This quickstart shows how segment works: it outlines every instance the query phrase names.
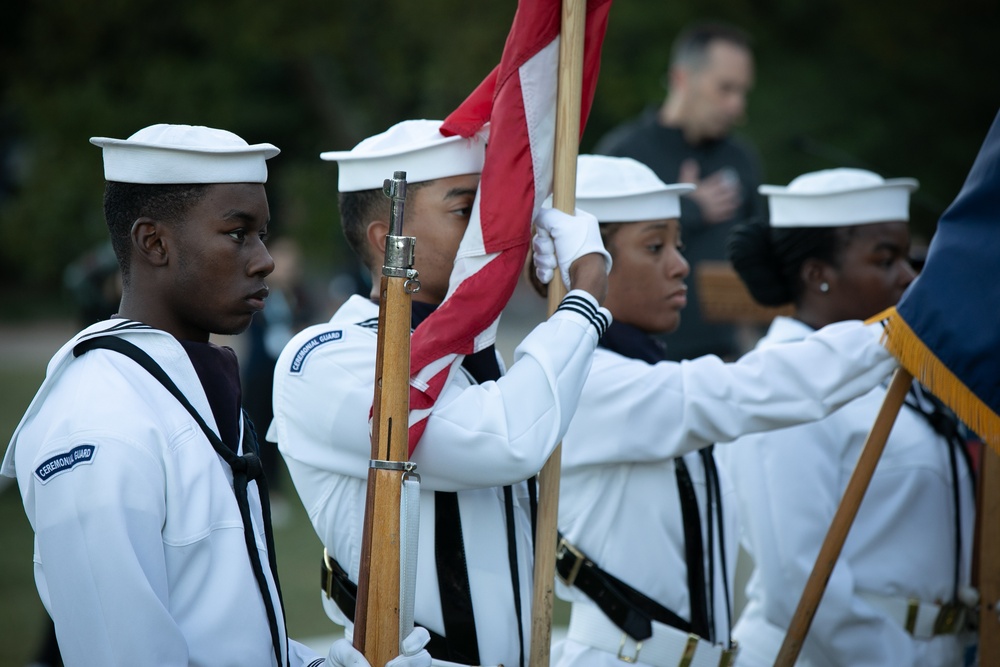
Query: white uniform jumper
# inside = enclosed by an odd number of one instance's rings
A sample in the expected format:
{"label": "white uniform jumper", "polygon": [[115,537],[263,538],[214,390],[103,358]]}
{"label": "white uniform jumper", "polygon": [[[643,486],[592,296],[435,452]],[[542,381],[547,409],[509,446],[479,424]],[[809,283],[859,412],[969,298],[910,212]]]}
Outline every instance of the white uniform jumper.
{"label": "white uniform jumper", "polygon": [[[3,463],[2,474],[17,477],[26,512],[35,533],[35,577],[41,599],[53,620],[66,665],[231,666],[272,667],[276,662],[265,605],[251,565],[229,465],[218,455],[188,411],[139,364],[117,352],[98,349],[74,358],[73,349],[78,342],[105,333],[130,341],[151,356],[176,384],[212,430],[218,431],[206,394],[185,349],[173,336],[139,323],[119,319],[94,324],[61,348],[48,365],[46,378],[14,434]],[[323,662],[304,646],[287,640],[278,592],[269,567],[262,509],[257,482],[249,482],[248,501],[256,545],[277,619],[282,662],[295,666]]]}
{"label": "white uniform jumper", "polygon": [[[540,469],[570,422],[598,340],[610,317],[584,292],[572,291],[563,304],[575,302],[575,310],[563,308],[529,334],[515,351],[515,362],[500,380],[476,384],[464,368],[456,367],[436,403],[412,459],[421,478],[421,516],[414,620],[436,634],[446,635],[436,552],[437,491],[456,492],[465,560],[467,566],[479,664],[514,666],[525,663],[529,642],[533,552],[531,486],[524,482]],[[278,360],[275,376],[275,417],[268,439],[276,440],[319,538],[354,583],[358,578],[367,475],[371,453],[368,416],[372,405],[378,307],[369,300],[355,295],[327,323],[308,328],[293,338]],[[331,618],[351,630],[350,620],[334,604],[324,601]],[[431,645],[436,664],[447,664]]]}
{"label": "white uniform jumper", "polygon": [[[559,526],[563,536],[599,568],[689,623],[692,618],[685,531],[674,458],[683,456],[697,497],[705,578],[701,583],[711,625],[708,640],[688,647],[689,634],[659,622],[652,622],[652,635],[639,646],[577,586],[557,585],[558,595],[573,602],[568,639],[557,649],[559,666],[621,665],[619,656],[637,659],[638,665],[678,665],[685,650],[695,649],[693,665],[717,665],[730,633],[726,611],[730,607],[736,544],[735,517],[731,487],[722,475],[717,481],[718,492],[709,493],[712,482],[697,450],[718,442],[728,442],[743,434],[819,418],[880,383],[897,364],[878,342],[879,329],[854,322],[833,326],[796,345],[751,353],[732,365],[710,356],[690,361],[652,363],[648,356],[628,349],[629,355],[598,348],[576,415],[563,441]],[[725,544],[720,549],[720,512]]]}
{"label": "white uniform jumper", "polygon": [[[956,566],[959,585],[968,585],[974,506],[969,467],[957,449],[934,431],[909,397],[900,411],[804,643],[799,663],[808,665],[899,666],[963,665],[962,644],[956,634],[916,637],[905,631],[908,598],[924,602],[915,621],[918,631],[932,626],[941,602],[952,602],[956,593]],[[741,665],[772,665],[829,525],[886,393],[880,386],[820,422],[747,437],[728,447],[722,460],[730,470],[744,516],[743,542],[757,564],[747,589],[748,605],[735,630],[742,644]],[[758,346],[765,349],[773,344],[805,338],[812,329],[791,318],[777,318]],[[951,453],[956,453],[957,492],[952,479]],[[956,533],[956,496],[959,500],[960,532]],[[960,559],[956,564],[956,540],[960,540]]]}

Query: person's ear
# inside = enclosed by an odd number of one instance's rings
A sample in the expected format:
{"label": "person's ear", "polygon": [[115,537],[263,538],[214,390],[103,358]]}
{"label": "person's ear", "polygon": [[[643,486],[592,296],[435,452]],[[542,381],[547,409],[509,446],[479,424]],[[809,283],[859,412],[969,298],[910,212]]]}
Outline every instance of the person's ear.
{"label": "person's ear", "polygon": [[386,237],[389,235],[390,227],[388,222],[380,220],[372,220],[368,225],[366,232],[367,239],[372,256],[377,257],[384,257],[386,244]]}
{"label": "person's ear", "polygon": [[831,283],[834,277],[834,267],[828,263],[815,258],[809,258],[804,261],[800,270],[800,277],[805,285],[808,292],[820,292],[825,293],[829,291]]}
{"label": "person's ear", "polygon": [[132,245],[133,257],[152,266],[162,266],[167,264],[168,258],[168,242],[164,235],[166,224],[147,217],[141,217],[134,221],[130,233]]}
{"label": "person's ear", "polygon": [[675,92],[683,89],[688,80],[690,72],[687,68],[679,66],[671,66],[664,77],[669,91]]}

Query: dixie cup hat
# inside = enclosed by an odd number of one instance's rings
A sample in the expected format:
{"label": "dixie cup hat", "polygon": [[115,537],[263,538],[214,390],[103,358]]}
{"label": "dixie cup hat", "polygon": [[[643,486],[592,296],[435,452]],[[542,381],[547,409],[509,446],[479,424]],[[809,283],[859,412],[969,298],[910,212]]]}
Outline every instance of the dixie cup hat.
{"label": "dixie cup hat", "polygon": [[601,223],[630,222],[679,218],[680,213],[680,196],[694,190],[694,185],[683,183],[669,185],[660,180],[649,167],[631,158],[583,154],[577,160],[576,207],[594,215]]}
{"label": "dixie cup hat", "polygon": [[350,192],[382,188],[385,179],[392,177],[395,171],[405,171],[407,182],[414,183],[455,176],[480,173],[483,167],[487,134],[486,130],[470,138],[443,135],[440,131],[443,120],[408,120],[398,123],[381,133],[365,139],[349,151],[330,151],[319,154],[322,160],[338,162],[338,191]]}
{"label": "dixie cup hat", "polygon": [[852,168],[838,168],[807,173],[797,177],[786,186],[760,185],[759,192],[768,197],[771,227],[807,227],[856,225],[892,221],[909,221],[909,195],[918,188],[918,182],[911,178],[885,179],[871,171]]}
{"label": "dixie cup hat", "polygon": [[105,137],[92,137],[89,142],[103,149],[105,180],[139,184],[236,183],[265,183],[267,178],[266,160],[278,154],[280,149],[268,143],[250,145],[236,134],[223,130],[201,126],[157,124],[141,129],[125,140]]}

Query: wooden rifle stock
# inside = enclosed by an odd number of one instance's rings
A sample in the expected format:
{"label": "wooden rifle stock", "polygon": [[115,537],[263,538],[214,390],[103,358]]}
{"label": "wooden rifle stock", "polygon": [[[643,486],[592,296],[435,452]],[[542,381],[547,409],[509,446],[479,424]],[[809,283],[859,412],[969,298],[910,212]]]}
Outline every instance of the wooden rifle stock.
{"label": "wooden rifle stock", "polygon": [[371,435],[372,461],[368,474],[361,558],[353,638],[355,648],[362,652],[373,667],[382,667],[400,653],[400,501],[404,473],[413,468],[408,463],[408,428],[411,318],[411,294],[419,290],[416,272],[412,268],[414,238],[401,236],[406,185],[405,172],[396,171],[393,178],[385,181],[384,191],[392,201],[392,211],[380,289],[377,352]]}

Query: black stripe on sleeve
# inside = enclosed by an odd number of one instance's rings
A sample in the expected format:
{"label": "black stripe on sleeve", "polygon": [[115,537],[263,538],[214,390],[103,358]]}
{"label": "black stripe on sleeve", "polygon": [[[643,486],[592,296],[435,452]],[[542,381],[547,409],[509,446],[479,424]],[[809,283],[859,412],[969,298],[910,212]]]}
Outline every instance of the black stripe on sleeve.
{"label": "black stripe on sleeve", "polygon": [[587,319],[594,327],[599,337],[604,335],[610,323],[610,321],[606,313],[601,311],[590,301],[583,297],[576,295],[568,295],[563,299],[556,311],[563,310],[575,312]]}

